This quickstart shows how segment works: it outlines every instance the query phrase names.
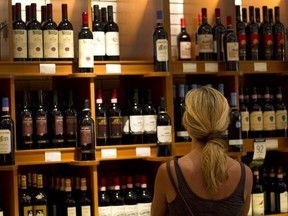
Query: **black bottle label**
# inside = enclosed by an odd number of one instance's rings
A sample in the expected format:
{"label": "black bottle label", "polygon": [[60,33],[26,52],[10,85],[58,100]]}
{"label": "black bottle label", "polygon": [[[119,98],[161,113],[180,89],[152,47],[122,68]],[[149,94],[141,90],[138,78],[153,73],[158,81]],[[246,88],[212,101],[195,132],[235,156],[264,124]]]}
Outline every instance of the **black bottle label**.
{"label": "black bottle label", "polygon": [[80,145],[83,146],[88,146],[86,145],[91,144],[92,140],[92,134],[91,127],[90,125],[88,126],[81,126],[80,129]]}
{"label": "black bottle label", "polygon": [[109,117],[110,126],[109,130],[110,134],[110,138],[121,138],[122,136],[122,117],[118,116],[112,116],[114,117]]}
{"label": "black bottle label", "polygon": [[97,130],[96,130],[97,132],[96,137],[99,139],[104,139],[108,137],[107,132],[108,132],[107,129],[108,122],[107,121],[107,117],[97,117],[96,120],[96,126]]}

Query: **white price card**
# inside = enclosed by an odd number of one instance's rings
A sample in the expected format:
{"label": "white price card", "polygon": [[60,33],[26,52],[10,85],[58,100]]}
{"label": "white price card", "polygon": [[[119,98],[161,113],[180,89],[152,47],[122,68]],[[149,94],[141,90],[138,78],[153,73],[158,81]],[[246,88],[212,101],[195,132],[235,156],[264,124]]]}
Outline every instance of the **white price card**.
{"label": "white price card", "polygon": [[106,73],[118,73],[116,74],[121,73],[121,64],[106,64]]}
{"label": "white price card", "polygon": [[151,148],[149,147],[136,147],[136,156],[151,156]]}
{"label": "white price card", "polygon": [[183,68],[183,72],[197,72],[197,64],[195,63],[183,63],[182,68]]}
{"label": "white price card", "polygon": [[257,72],[255,71],[260,72],[267,72],[267,63],[265,62],[254,62],[254,71]]}
{"label": "white price card", "polygon": [[254,144],[254,149],[253,160],[264,160],[266,156],[266,142],[264,141],[255,141]]}
{"label": "white price card", "polygon": [[269,150],[277,150],[278,148],[278,140],[276,139],[272,139],[270,140],[271,139],[265,141],[266,145],[266,149]]}
{"label": "white price card", "polygon": [[108,149],[101,149],[101,158],[117,158],[117,149],[115,148],[112,148]]}
{"label": "white price card", "polygon": [[40,64],[40,73],[43,74],[55,74],[56,72],[56,65],[54,64]]}
{"label": "white price card", "polygon": [[219,71],[218,67],[218,63],[205,63],[204,67],[205,65],[205,72],[218,72]]}
{"label": "white price card", "polygon": [[61,152],[59,151],[54,151],[52,152],[45,152],[45,162],[50,162],[61,161]]}

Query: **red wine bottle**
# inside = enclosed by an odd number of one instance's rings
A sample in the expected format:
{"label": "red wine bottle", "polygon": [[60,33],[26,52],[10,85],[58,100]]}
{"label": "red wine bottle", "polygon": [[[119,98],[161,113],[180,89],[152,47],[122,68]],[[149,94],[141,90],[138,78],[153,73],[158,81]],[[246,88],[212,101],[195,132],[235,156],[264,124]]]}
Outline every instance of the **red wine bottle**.
{"label": "red wine bottle", "polygon": [[256,7],[258,8],[255,8],[255,21],[260,28],[261,23],[260,20],[260,8]]}
{"label": "red wine bottle", "polygon": [[226,33],[226,29],[223,24],[222,26],[221,19],[220,9],[216,8],[215,11],[215,24],[212,29],[213,35],[213,57],[212,55],[213,60],[222,61],[224,60],[224,49],[223,38]]}
{"label": "red wine bottle", "polygon": [[25,21],[26,27],[28,24],[31,20],[31,6],[30,5],[26,5],[25,8]]}
{"label": "red wine bottle", "polygon": [[50,120],[52,124],[51,137],[52,143],[51,143],[54,148],[59,148],[64,147],[64,121],[63,114],[58,104],[58,93],[55,89],[53,92],[53,107],[51,113],[51,120]]}
{"label": "red wine bottle", "polygon": [[247,60],[259,60],[259,28],[258,24],[254,21],[254,8],[253,6],[249,6],[249,22],[246,28],[247,36]]}
{"label": "red wine bottle", "polygon": [[278,86],[277,88],[276,101],[277,101],[275,106],[276,112],[276,136],[279,137],[286,137],[287,135],[287,109],[285,104],[282,99],[282,90],[281,86]]}
{"label": "red wine bottle", "polygon": [[264,215],[264,208],[265,198],[263,185],[262,185],[259,177],[259,173],[258,169],[257,169],[253,171],[253,185],[252,192],[251,196],[253,205],[252,206],[252,211],[253,215]]}
{"label": "red wine bottle", "polygon": [[102,91],[103,90],[99,89],[97,90],[96,109],[96,145],[99,146],[103,146],[107,145],[108,135],[108,121],[106,113],[106,111],[103,106]]}
{"label": "red wine bottle", "polygon": [[43,175],[41,174],[37,174],[37,184],[36,182],[37,187],[36,191],[33,197],[33,215],[41,215],[45,216],[47,215],[48,207],[47,195],[44,190],[43,187]]}
{"label": "red wine bottle", "polygon": [[120,181],[119,177],[114,177],[114,189],[112,191],[111,195],[110,195],[111,211],[112,212],[111,215],[125,215],[124,197],[120,189]]}
{"label": "red wine bottle", "polygon": [[72,189],[71,180],[70,178],[66,178],[65,181],[65,192],[64,205],[65,211],[63,212],[64,214],[64,216],[76,215],[77,211],[76,207],[76,203],[75,199],[72,194]]}
{"label": "red wine bottle", "polygon": [[14,61],[25,61],[27,58],[27,34],[26,25],[22,19],[21,14],[21,3],[16,3],[15,6],[15,19],[13,22],[13,53]]}
{"label": "red wine bottle", "polygon": [[163,25],[162,11],[157,11],[157,16],[156,14],[157,20],[157,24],[154,31],[153,36],[153,49],[154,67],[154,71],[160,71],[165,72],[169,71],[168,51],[168,35]]}
{"label": "red wine bottle", "polygon": [[208,24],[207,19],[207,10],[206,8],[202,8],[201,10],[202,16],[202,24],[199,26],[197,35],[198,39],[197,39],[199,46],[199,60],[212,60],[213,48],[213,32],[212,27]]}
{"label": "red wine bottle", "polygon": [[78,35],[78,42],[79,46],[78,51],[79,49],[79,58],[78,62],[79,72],[92,72],[94,71],[94,67],[93,44],[93,35],[88,26],[88,14],[87,12],[83,12],[82,17],[82,28]]}
{"label": "red wine bottle", "polygon": [[181,18],[181,30],[179,34],[177,36],[177,46],[178,60],[184,61],[187,60],[191,60],[191,38],[189,34],[187,33],[186,28],[186,22],[185,18]]}
{"label": "red wine bottle", "polygon": [[11,13],[12,11],[12,24],[16,19],[16,4],[11,6],[12,8]]}
{"label": "red wine bottle", "polygon": [[269,7],[268,12],[269,23],[272,25],[274,24],[273,17],[273,10],[274,9],[270,8]]}
{"label": "red wine bottle", "polygon": [[19,200],[19,216],[32,215],[33,215],[33,210],[32,197],[30,193],[28,192],[27,187],[27,179],[26,175],[20,175],[20,183]]}
{"label": "red wine bottle", "polygon": [[239,47],[238,38],[233,29],[232,24],[232,20],[231,16],[227,16],[227,32],[224,37],[223,39],[224,43],[225,64],[225,69],[228,71],[238,71],[239,69]]}
{"label": "red wine bottle", "polygon": [[125,207],[125,214],[128,215],[138,215],[137,195],[134,191],[133,186],[133,181],[132,176],[127,176],[127,187],[124,199]]}
{"label": "red wine bottle", "polygon": [[144,214],[150,215],[151,213],[151,206],[152,198],[150,193],[147,188],[147,177],[144,175],[142,175],[140,180],[141,184],[137,194],[138,210],[138,215],[146,215]]}
{"label": "red wine bottle", "polygon": [[[243,87],[240,87],[239,93],[240,109],[241,118],[242,134],[242,138],[245,139],[249,138],[250,127],[249,112],[249,94],[247,93],[246,92],[248,99],[245,99],[244,91]],[[245,90],[248,91],[248,89]]]}
{"label": "red wine bottle", "polygon": [[59,24],[58,26],[58,30],[59,56],[59,60],[66,61],[73,61],[74,57],[74,39],[73,26],[69,20],[68,21],[67,8],[67,4],[62,4],[62,20]]}
{"label": "red wine bottle", "polygon": [[195,47],[195,59],[198,60],[199,60],[199,46],[197,33],[198,33],[199,26],[201,25],[202,21],[202,14],[200,13],[198,13],[198,20],[197,18],[198,22],[198,25],[195,31],[194,32],[194,41],[195,45],[194,43]]}
{"label": "red wine bottle", "polygon": [[79,159],[83,161],[90,160],[95,160],[95,138],[94,121],[91,116],[90,106],[90,102],[87,98],[84,102],[84,107],[82,111],[82,116],[80,120],[79,121],[79,143],[80,157]]}
{"label": "red wine bottle", "polygon": [[87,216],[92,214],[91,200],[89,195],[88,192],[87,187],[87,183],[86,178],[81,178],[80,191],[80,197],[79,202],[78,211],[77,215]]}
{"label": "red wine bottle", "polygon": [[14,152],[15,148],[14,139],[14,123],[10,115],[9,103],[9,99],[7,97],[3,97],[5,98],[2,98],[2,112],[0,120],[0,132],[2,139],[0,144],[1,148],[0,157],[0,165],[14,165],[15,163],[15,159]]}
{"label": "red wine bottle", "polygon": [[265,88],[265,91],[264,98],[265,102],[263,108],[263,121],[264,137],[274,137],[275,135],[276,125],[275,118],[275,110],[274,106],[270,100],[270,89],[267,85]]}
{"label": "red wine bottle", "polygon": [[283,24],[281,23],[280,18],[280,9],[279,7],[275,7],[274,9],[275,15],[275,22],[272,27],[273,35],[274,38],[273,42],[274,40],[273,46],[274,44],[274,59],[276,60],[280,60],[285,61],[285,49],[286,51],[285,44],[285,28]]}
{"label": "red wine bottle", "polygon": [[[238,5],[236,5],[236,30],[238,39],[239,49],[239,60],[246,60],[246,54],[247,56],[246,49],[247,44],[246,31],[246,24],[243,20],[243,17],[241,21],[240,6]],[[243,14],[243,11],[242,12]]]}
{"label": "red wine bottle", "polygon": [[43,59],[43,33],[41,23],[37,20],[36,13],[36,3],[32,3],[31,6],[31,19],[27,26],[28,42],[28,57],[30,61],[39,61]]}
{"label": "red wine bottle", "polygon": [[107,11],[106,7],[102,7],[100,11],[102,12],[100,12],[101,14],[101,21],[104,27],[105,27],[105,26],[107,23]]}
{"label": "red wine bottle", "polygon": [[106,178],[100,178],[99,182],[98,199],[98,214],[101,215],[111,215],[111,209],[110,202],[110,198],[106,189]]}
{"label": "red wine bottle", "polygon": [[276,190],[277,191],[276,198],[276,211],[279,213],[286,213],[288,212],[288,208],[287,203],[288,203],[287,196],[287,185],[283,175],[282,167],[280,167],[279,166],[277,175]]}
{"label": "red wine bottle", "polygon": [[105,60],[105,52],[106,54],[105,47],[105,38],[104,25],[102,21],[101,20],[99,5],[95,5],[93,6],[94,14],[94,19],[92,25],[93,26],[92,29],[94,44],[94,61],[100,61]]}
{"label": "red wine bottle", "polygon": [[256,87],[253,87],[253,91],[251,96],[252,102],[250,109],[250,122],[251,138],[260,138],[264,135],[262,135],[263,127],[263,112],[258,100],[257,89]]}
{"label": "red wine bottle", "polygon": [[113,15],[113,7],[114,6],[110,5],[107,7],[108,15],[108,21],[105,25],[104,29],[105,33],[106,53],[106,60],[120,60],[120,56],[119,37],[119,29],[117,23],[114,22]]}
{"label": "red wine bottle", "polygon": [[273,58],[273,36],[272,25],[269,21],[268,13],[268,9],[267,6],[263,6],[262,9],[263,18],[263,22],[261,24],[259,29],[260,43],[260,59],[263,60],[272,60]]}

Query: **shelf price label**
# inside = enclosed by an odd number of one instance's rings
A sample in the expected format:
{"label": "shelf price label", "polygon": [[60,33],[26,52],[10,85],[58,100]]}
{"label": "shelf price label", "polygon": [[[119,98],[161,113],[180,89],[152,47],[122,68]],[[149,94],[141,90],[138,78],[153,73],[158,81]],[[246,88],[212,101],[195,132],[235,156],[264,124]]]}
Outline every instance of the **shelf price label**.
{"label": "shelf price label", "polygon": [[118,74],[121,73],[121,64],[106,64],[106,73],[114,73]]}
{"label": "shelf price label", "polygon": [[267,72],[267,63],[265,62],[254,62],[254,71],[257,72]]}
{"label": "shelf price label", "polygon": [[112,148],[108,149],[101,149],[101,158],[109,159],[110,158],[117,158],[117,149],[115,148]]}
{"label": "shelf price label", "polygon": [[183,63],[182,68],[184,73],[185,72],[197,72],[197,64],[195,63]]}
{"label": "shelf price label", "polygon": [[266,157],[266,153],[267,147],[265,139],[256,139],[254,142],[254,146],[253,159],[251,163],[250,162],[250,167],[258,167],[262,165],[263,165],[265,157]]}
{"label": "shelf price label", "polygon": [[45,152],[45,162],[57,162],[61,161],[61,152],[59,151],[54,151],[52,152]]}
{"label": "shelf price label", "polygon": [[149,147],[136,147],[136,156],[151,156],[151,148]]}
{"label": "shelf price label", "polygon": [[219,71],[218,64],[219,63],[205,63],[204,67],[205,65],[205,72],[218,72]]}
{"label": "shelf price label", "polygon": [[56,65],[54,64],[40,64],[40,74],[55,74],[56,72]]}

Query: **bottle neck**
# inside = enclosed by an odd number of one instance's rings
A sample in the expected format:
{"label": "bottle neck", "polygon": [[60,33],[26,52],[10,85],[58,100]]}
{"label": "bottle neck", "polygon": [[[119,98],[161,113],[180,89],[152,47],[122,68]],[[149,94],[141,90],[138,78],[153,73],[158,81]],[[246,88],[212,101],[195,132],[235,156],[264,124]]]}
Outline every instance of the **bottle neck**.
{"label": "bottle neck", "polygon": [[16,10],[15,15],[15,19],[17,20],[21,20],[21,4],[20,3],[16,3],[15,10]]}
{"label": "bottle neck", "polygon": [[63,21],[67,21],[68,20],[67,9],[67,5],[62,5],[62,19]]}

